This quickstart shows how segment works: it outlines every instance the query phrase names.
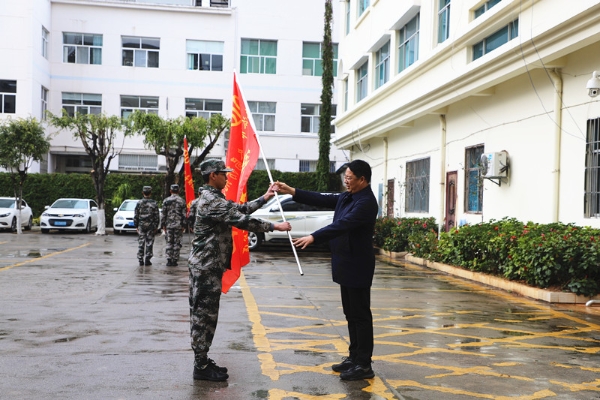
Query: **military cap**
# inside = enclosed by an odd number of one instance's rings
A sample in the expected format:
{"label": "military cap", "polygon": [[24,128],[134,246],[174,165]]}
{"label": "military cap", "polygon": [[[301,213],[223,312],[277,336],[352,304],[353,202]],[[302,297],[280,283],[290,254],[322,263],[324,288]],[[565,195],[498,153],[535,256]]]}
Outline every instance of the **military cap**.
{"label": "military cap", "polygon": [[151,194],[152,190],[152,187],[150,186],[143,186],[142,192],[144,193],[142,194]]}
{"label": "military cap", "polygon": [[213,172],[230,172],[234,170],[226,167],[225,163],[218,159],[210,159],[203,161],[200,165],[201,175],[207,175]]}
{"label": "military cap", "polygon": [[170,186],[170,190],[174,192],[178,192],[179,191],[179,187],[178,184],[173,184]]}

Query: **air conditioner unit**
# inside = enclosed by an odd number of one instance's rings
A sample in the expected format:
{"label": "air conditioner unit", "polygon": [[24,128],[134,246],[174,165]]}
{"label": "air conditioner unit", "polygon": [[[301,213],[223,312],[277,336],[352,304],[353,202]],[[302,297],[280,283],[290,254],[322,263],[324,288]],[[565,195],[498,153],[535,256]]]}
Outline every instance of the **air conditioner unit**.
{"label": "air conditioner unit", "polygon": [[507,177],[508,166],[507,161],[507,152],[493,152],[491,153],[485,153],[481,155],[480,163],[482,176],[485,178],[502,178]]}

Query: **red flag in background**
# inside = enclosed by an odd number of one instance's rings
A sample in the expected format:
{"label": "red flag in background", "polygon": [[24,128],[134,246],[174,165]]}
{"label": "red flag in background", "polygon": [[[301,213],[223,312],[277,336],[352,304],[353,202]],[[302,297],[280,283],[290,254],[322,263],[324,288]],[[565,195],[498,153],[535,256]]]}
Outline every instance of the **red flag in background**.
{"label": "red flag in background", "polygon": [[[234,170],[228,174],[228,180],[226,186],[223,190],[226,199],[241,203],[247,202],[246,183],[257,162],[260,150],[253,124],[252,118],[247,109],[234,72],[233,93],[233,102],[230,135],[226,159],[226,166]],[[224,273],[222,281],[222,292],[226,294],[239,277],[243,266],[249,263],[250,259],[248,244],[248,232],[234,227],[232,231],[233,243],[233,251],[231,263],[231,268]]]}
{"label": "red flag in background", "polygon": [[189,156],[188,149],[187,137],[184,137],[183,149],[184,161],[184,174],[185,188],[187,211],[187,216],[189,213],[191,203],[195,198],[193,179],[191,171],[190,160]]}

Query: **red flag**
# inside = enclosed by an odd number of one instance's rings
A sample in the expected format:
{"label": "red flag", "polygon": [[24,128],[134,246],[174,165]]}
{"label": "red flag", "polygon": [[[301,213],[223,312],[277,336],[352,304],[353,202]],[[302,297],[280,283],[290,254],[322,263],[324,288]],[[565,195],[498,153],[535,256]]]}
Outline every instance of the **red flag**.
{"label": "red flag", "polygon": [[[228,174],[227,186],[223,189],[226,199],[241,203],[245,203],[247,199],[246,183],[257,162],[260,150],[258,142],[251,118],[234,73],[233,90],[233,102],[230,135],[226,159],[226,166],[234,170]],[[226,293],[239,277],[243,266],[249,263],[250,259],[248,244],[248,232],[232,227],[233,251],[231,263],[231,268],[224,273],[222,281],[222,292]]]}
{"label": "red flag", "polygon": [[190,160],[189,156],[188,149],[187,137],[184,137],[183,149],[184,161],[184,176],[185,188],[187,211],[187,215],[189,215],[190,207],[191,203],[195,198],[193,179],[191,171]]}

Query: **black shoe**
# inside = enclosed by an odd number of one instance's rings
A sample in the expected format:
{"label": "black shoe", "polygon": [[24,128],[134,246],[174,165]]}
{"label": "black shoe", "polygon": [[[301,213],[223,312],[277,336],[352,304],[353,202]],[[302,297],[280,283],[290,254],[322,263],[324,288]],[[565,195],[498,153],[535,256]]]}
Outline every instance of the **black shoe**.
{"label": "black shoe", "polygon": [[343,380],[352,381],[356,380],[369,379],[374,378],[375,374],[370,365],[363,366],[356,364],[355,366],[348,370],[340,374],[340,378]]}
{"label": "black shoe", "polygon": [[331,367],[333,371],[338,372],[343,372],[347,371],[353,367],[355,365],[353,361],[350,357],[345,357],[342,362],[337,364],[333,364]]}
{"label": "black shoe", "polygon": [[226,367],[221,367],[217,365],[215,361],[209,358],[208,360],[208,364],[212,367],[211,368],[218,370],[219,372],[227,374],[228,370]]}
{"label": "black shoe", "polygon": [[193,376],[195,380],[224,381],[227,380],[229,376],[227,373],[221,372],[217,369],[212,367],[217,365],[213,363],[214,364],[208,363],[201,367],[194,367]]}
{"label": "black shoe", "polygon": [[172,260],[167,260],[166,266],[173,266],[173,265],[171,261]]}
{"label": "black shoe", "polygon": [[145,266],[151,266],[152,264],[150,260],[151,259],[147,259],[145,262]]}
{"label": "black shoe", "polygon": [[144,264],[145,266],[144,261],[140,260],[139,262],[139,266],[144,266]]}

